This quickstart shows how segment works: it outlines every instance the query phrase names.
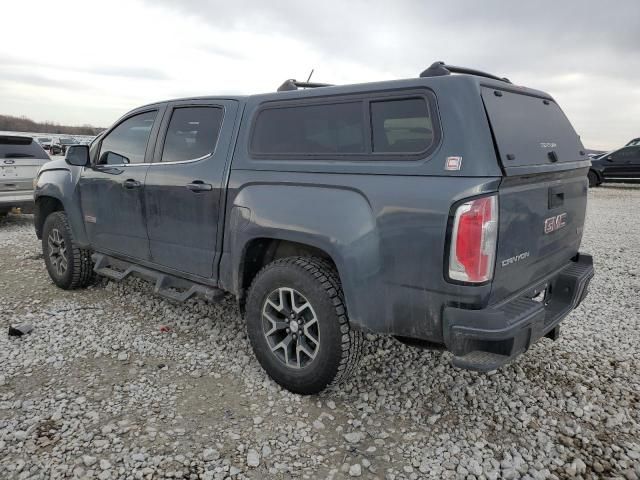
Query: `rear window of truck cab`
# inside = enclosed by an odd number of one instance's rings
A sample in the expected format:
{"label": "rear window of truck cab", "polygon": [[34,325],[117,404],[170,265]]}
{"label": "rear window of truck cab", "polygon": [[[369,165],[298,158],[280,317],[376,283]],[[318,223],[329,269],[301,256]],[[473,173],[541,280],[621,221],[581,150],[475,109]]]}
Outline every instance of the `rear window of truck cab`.
{"label": "rear window of truck cab", "polygon": [[350,159],[361,157],[367,159],[398,157],[404,159],[408,156],[427,156],[437,144],[438,136],[434,124],[434,102],[431,94],[408,92],[404,95],[362,97],[316,98],[266,103],[256,114],[250,138],[250,153],[257,158],[289,157],[302,158],[344,157]]}

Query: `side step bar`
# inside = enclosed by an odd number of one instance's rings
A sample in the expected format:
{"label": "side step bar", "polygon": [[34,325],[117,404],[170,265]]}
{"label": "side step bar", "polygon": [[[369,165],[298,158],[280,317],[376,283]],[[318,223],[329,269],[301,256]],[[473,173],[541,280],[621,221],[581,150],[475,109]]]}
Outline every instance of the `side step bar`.
{"label": "side step bar", "polygon": [[200,284],[168,274],[98,253],[93,253],[92,258],[95,264],[94,271],[98,274],[116,281],[120,281],[131,275],[142,278],[155,284],[154,289],[154,293],[173,301],[178,302],[184,302],[195,295],[199,295],[210,301],[214,301],[221,298],[226,294],[222,290],[212,287]]}

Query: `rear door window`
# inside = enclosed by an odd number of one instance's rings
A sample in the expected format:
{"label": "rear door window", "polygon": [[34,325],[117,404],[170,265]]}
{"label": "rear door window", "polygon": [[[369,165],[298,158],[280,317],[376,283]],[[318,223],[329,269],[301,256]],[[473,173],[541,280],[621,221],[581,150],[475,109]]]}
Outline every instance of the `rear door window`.
{"label": "rear door window", "polygon": [[144,163],[146,148],[157,113],[157,111],[150,111],[133,116],[122,122],[118,126],[105,136],[102,142],[100,151],[99,164],[119,165]]}
{"label": "rear door window", "polygon": [[260,112],[256,120],[251,142],[251,151],[262,154],[340,154],[365,153],[364,119],[362,101],[340,103],[268,108]]}
{"label": "rear door window", "polygon": [[423,98],[403,99],[379,101],[370,102],[370,108],[372,135],[372,146],[373,152],[388,153],[417,153],[427,150],[433,142],[434,137],[432,124],[427,103]]}
{"label": "rear door window", "polygon": [[170,120],[165,139],[162,156],[162,162],[177,162],[198,159],[213,153],[217,142],[219,132],[223,117],[223,109],[218,107],[180,107],[174,109]]}

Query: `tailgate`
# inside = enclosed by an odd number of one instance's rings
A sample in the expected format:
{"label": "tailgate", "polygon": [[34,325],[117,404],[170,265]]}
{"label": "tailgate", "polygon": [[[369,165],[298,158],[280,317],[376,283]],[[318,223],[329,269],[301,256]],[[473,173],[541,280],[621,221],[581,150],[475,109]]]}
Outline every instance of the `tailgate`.
{"label": "tailgate", "polygon": [[490,302],[495,303],[527,287],[544,287],[536,283],[543,277],[566,265],[569,260],[577,254],[581,241],[586,210],[587,196],[586,168],[561,172],[523,177],[506,177],[499,188],[499,224],[497,253],[492,292]]}
{"label": "tailgate", "polygon": [[537,284],[546,276],[563,267],[577,254],[581,241],[587,202],[587,173],[590,163],[579,138],[568,119],[558,105],[547,94],[522,88],[482,86],[482,97],[493,133],[498,156],[505,175],[499,188],[499,229],[493,285],[490,302],[495,303],[527,287],[545,287]]}
{"label": "tailgate", "polygon": [[482,86],[482,97],[491,126],[502,168],[507,176],[550,171],[557,171],[588,166],[589,159],[579,138],[565,114],[552,98],[523,89],[519,91]]}

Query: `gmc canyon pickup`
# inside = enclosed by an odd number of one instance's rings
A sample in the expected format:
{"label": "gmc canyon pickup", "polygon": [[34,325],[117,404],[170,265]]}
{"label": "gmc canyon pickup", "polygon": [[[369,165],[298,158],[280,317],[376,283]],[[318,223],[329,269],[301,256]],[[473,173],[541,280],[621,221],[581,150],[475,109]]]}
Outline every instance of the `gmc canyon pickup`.
{"label": "gmc canyon pickup", "polygon": [[590,160],[568,119],[550,95],[483,72],[436,62],[417,78],[341,86],[287,80],[275,93],[247,96],[200,97],[155,103],[130,111],[89,146],[70,146],[65,160],[51,161],[40,170],[35,188],[36,232],[41,239],[46,267],[54,283],[64,289],[87,287],[95,273],[118,280],[134,274],[155,282],[155,292],[179,302],[198,294],[213,300],[228,292],[236,296],[246,321],[249,340],[261,365],[276,382],[294,392],[311,395],[345,379],[357,366],[365,331],[391,335],[410,345],[451,351],[453,366],[483,371],[499,368],[523,352],[541,337],[558,338],[560,322],[583,300],[593,273],[592,257],[579,252],[585,217]]}

